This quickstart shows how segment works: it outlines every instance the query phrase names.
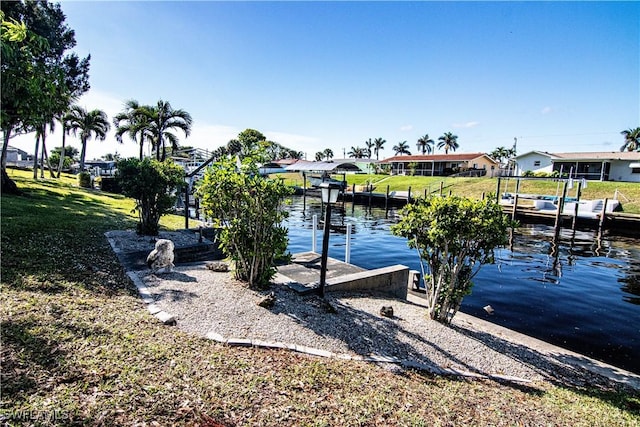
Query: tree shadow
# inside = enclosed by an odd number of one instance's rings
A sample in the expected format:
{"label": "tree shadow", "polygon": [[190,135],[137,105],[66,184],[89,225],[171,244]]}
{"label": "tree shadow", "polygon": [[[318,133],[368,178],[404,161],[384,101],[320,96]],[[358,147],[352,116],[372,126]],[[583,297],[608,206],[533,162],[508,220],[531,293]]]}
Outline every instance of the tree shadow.
{"label": "tree shadow", "polygon": [[[441,374],[446,372],[425,353],[436,354],[451,362],[455,369],[493,378],[493,373],[462,359],[447,349],[405,328],[401,318],[397,316],[390,318],[367,312],[352,306],[342,297],[357,298],[361,295],[368,298],[380,299],[381,305],[388,304],[390,297],[371,293],[360,294],[336,292],[328,294],[324,300],[316,295],[300,296],[300,304],[276,305],[271,309],[271,313],[284,315],[293,319],[299,324],[321,336],[342,341],[349,350],[360,356],[367,357],[374,355],[407,361],[431,373]],[[282,293],[292,291],[280,286],[273,286],[276,299],[288,297]],[[402,300],[395,300],[394,305],[412,303]],[[327,311],[327,303],[336,310],[334,314]]]}
{"label": "tree shadow", "polygon": [[[34,332],[42,328],[42,324],[33,320],[8,320],[1,323],[2,335],[2,383],[3,393],[8,395],[28,397],[31,393],[37,393],[43,386],[44,378],[54,374],[65,377],[61,380],[71,382],[77,378],[81,378],[84,374],[65,363],[68,353],[58,341],[50,339],[51,334],[45,331],[41,334]],[[55,324],[56,334],[68,334],[85,339],[91,336],[112,335],[107,329],[93,325],[85,325],[69,324],[60,322]]]}

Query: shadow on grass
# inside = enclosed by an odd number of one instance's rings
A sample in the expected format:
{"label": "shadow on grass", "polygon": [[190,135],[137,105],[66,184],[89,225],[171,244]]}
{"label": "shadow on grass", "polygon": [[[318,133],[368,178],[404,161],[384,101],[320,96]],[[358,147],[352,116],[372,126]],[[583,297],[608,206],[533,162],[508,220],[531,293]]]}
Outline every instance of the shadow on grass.
{"label": "shadow on grass", "polygon": [[130,207],[121,199],[102,193],[94,194],[75,191],[67,194],[45,188],[25,188],[25,196],[2,196],[2,211],[0,232],[2,249],[2,259],[1,272],[4,284],[13,288],[53,293],[61,292],[70,286],[77,286],[96,293],[131,292],[131,287],[123,272],[104,235],[107,230],[135,228],[136,221],[125,213]]}
{"label": "shadow on grass", "polygon": [[[91,325],[68,324],[63,322],[56,322],[54,326],[31,320],[6,320],[1,323],[2,335],[2,357],[3,361],[2,376],[2,390],[5,395],[22,396],[26,398],[29,394],[36,393],[52,381],[51,375],[58,375],[54,382],[73,382],[85,375],[81,372],[77,371],[65,362],[68,354],[59,340],[52,338],[64,336],[65,341],[73,341],[99,335],[110,335],[111,333],[103,328]],[[42,331],[43,328],[54,328],[53,332]]]}

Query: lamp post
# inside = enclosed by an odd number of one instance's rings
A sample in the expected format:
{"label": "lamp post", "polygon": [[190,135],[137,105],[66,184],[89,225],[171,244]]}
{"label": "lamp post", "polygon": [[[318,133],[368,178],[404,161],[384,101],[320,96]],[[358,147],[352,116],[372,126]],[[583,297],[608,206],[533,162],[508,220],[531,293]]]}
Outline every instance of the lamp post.
{"label": "lamp post", "polygon": [[328,248],[330,229],[331,210],[332,204],[336,203],[341,188],[336,184],[328,182],[323,182],[320,186],[321,190],[322,202],[326,204],[323,233],[323,241],[321,261],[321,270],[319,290],[319,295],[324,299],[324,290],[326,282],[326,276],[328,252]]}

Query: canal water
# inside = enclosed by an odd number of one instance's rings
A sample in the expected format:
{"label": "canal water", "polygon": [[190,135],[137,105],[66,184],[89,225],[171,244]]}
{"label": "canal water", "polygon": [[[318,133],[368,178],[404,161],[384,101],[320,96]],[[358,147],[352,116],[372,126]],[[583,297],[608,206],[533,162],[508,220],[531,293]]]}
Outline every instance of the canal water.
{"label": "canal water", "polygon": [[[524,225],[514,232],[513,245],[496,251],[496,263],[484,266],[475,278],[472,294],[464,298],[460,311],[630,371],[640,374],[640,239],[611,236],[598,240],[595,231],[579,231],[563,230],[555,244],[553,227],[542,225]],[[351,225],[354,229],[351,236],[351,264],[369,269],[402,264],[420,272],[419,258],[416,251],[408,248],[405,239],[391,235],[390,226],[397,222],[399,210],[390,210],[348,203],[333,208],[332,225]],[[289,230],[289,249],[291,253],[310,251],[312,246],[312,216],[322,219],[322,208],[319,199],[294,197],[286,224]],[[330,237],[329,257],[344,261],[346,241],[345,232],[333,231]],[[317,252],[322,250],[322,231],[317,232]],[[495,311],[490,315],[482,308],[489,304]]]}

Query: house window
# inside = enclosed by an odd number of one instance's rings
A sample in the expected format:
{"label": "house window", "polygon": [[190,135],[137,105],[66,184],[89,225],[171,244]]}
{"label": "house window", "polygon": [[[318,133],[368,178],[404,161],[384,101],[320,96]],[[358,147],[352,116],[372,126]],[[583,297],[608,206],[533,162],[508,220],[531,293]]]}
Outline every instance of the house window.
{"label": "house window", "polygon": [[631,173],[634,174],[640,174],[640,168],[632,168]]}
{"label": "house window", "polygon": [[534,160],[534,167],[540,167],[541,163],[541,161],[540,160],[536,160],[535,162]]}

